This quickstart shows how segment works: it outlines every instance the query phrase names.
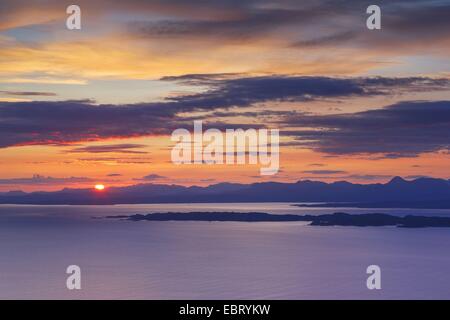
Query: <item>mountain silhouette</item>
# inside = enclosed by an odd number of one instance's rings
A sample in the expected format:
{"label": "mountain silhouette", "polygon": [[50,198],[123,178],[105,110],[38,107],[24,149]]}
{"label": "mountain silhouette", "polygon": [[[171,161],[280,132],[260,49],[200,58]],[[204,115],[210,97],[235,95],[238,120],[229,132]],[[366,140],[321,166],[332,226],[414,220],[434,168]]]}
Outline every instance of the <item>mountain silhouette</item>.
{"label": "mountain silhouette", "polygon": [[235,202],[321,202],[320,206],[340,206],[347,205],[365,207],[384,207],[429,208],[450,208],[450,181],[445,179],[423,178],[408,181],[400,177],[396,177],[387,183],[365,184],[355,184],[344,181],[329,183],[308,180],[304,180],[293,183],[267,182],[247,184],[227,183],[214,184],[206,187],[194,186],[187,187],[178,185],[148,184],[140,184],[123,187],[112,187],[102,192],[97,192],[91,189],[65,189],[53,192],[34,192],[30,193],[18,192],[0,193],[0,203],[6,204],[124,204],[147,203],[207,203],[222,202],[226,203]]}

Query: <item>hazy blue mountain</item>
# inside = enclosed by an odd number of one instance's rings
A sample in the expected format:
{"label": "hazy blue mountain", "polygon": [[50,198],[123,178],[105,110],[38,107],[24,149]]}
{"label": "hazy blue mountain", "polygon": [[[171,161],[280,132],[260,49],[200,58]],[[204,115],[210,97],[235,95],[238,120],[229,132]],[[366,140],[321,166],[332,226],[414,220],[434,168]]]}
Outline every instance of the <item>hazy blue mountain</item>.
{"label": "hazy blue mountain", "polygon": [[377,208],[384,205],[394,207],[425,207],[443,208],[450,207],[450,181],[442,179],[424,178],[409,181],[396,177],[384,184],[355,184],[344,181],[328,183],[307,180],[290,183],[269,182],[248,184],[221,183],[203,187],[196,186],[186,187],[177,185],[141,184],[124,187],[113,187],[101,192],[89,189],[65,189],[54,192],[40,192],[24,193],[18,191],[0,194],[0,203],[21,204],[102,204],[135,203],[171,203],[214,202],[308,202],[351,203],[355,206],[366,206],[370,204]]}

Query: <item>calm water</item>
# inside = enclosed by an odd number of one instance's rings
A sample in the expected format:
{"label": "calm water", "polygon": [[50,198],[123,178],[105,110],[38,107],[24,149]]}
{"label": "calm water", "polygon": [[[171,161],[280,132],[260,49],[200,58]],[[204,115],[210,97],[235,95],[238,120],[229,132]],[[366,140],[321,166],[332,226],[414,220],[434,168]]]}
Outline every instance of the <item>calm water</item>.
{"label": "calm water", "polygon": [[[133,222],[90,218],[111,215],[176,211],[259,211],[271,213],[324,214],[338,211],[351,213],[382,212],[393,214],[410,214],[450,216],[450,210],[370,209],[338,208],[297,208],[286,203],[266,204],[180,204],[154,205],[78,206],[28,206],[0,205],[0,298],[45,298],[190,299],[259,299],[366,298],[373,299],[450,298],[450,230],[442,228],[428,229],[402,229],[390,227],[313,227],[300,223],[175,222]],[[68,291],[65,286],[65,268],[73,263],[82,268],[82,291]],[[377,263],[382,269],[382,291],[369,291],[366,287],[366,266]]]}

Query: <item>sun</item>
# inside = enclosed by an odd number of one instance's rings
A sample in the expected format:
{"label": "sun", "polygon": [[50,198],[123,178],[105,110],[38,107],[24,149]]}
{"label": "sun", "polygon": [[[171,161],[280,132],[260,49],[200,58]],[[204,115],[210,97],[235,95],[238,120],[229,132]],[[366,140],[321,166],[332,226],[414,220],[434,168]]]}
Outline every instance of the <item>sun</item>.
{"label": "sun", "polygon": [[102,184],[98,184],[94,186],[95,189],[99,191],[101,191],[105,189],[105,186]]}

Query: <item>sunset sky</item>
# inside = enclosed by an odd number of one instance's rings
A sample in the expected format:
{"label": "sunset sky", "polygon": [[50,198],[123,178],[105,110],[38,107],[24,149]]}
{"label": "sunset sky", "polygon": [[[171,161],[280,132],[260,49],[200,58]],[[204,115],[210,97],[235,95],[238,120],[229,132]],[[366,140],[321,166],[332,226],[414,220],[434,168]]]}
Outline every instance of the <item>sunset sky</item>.
{"label": "sunset sky", "polygon": [[[213,0],[43,1],[1,0],[0,5],[0,191],[19,190],[29,191],[92,187],[103,183],[106,187],[145,183],[204,185],[225,182],[297,181],[303,179],[326,181],[346,180],[357,183],[385,182],[394,176],[409,178],[428,176],[449,179],[450,109],[450,0],[383,1]],[[173,165],[170,156],[172,131],[178,128],[192,129],[195,119],[203,120],[206,126],[217,128],[270,128],[281,129],[280,172],[272,176],[259,176],[260,165]],[[82,14],[82,30],[66,29],[66,7],[71,4],[79,4]],[[382,9],[382,30],[368,30],[366,8],[376,2]]]}

